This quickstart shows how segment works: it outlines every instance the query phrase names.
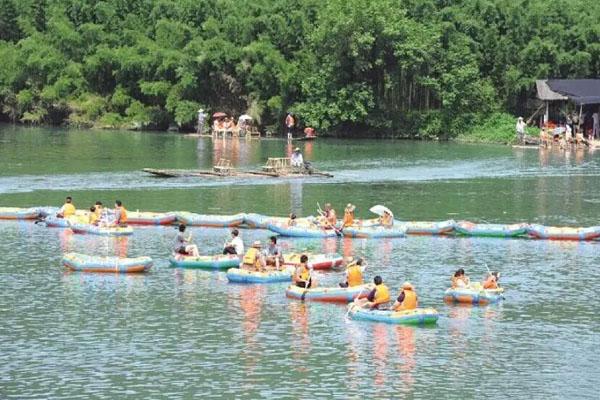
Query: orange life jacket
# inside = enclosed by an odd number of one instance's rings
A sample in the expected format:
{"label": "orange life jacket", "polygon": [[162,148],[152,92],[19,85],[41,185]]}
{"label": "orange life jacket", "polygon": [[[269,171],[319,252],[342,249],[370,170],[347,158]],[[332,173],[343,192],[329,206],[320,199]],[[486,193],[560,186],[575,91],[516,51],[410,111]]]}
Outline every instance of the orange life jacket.
{"label": "orange life jacket", "polygon": [[405,310],[409,310],[416,309],[418,306],[418,302],[416,293],[412,290],[408,289],[403,289],[404,295],[404,299],[402,303],[396,308],[396,311]]}
{"label": "orange life jacket", "polygon": [[353,225],[354,221],[354,213],[352,212],[346,212],[344,213],[343,226],[346,227]]}
{"label": "orange life jacket", "polygon": [[483,288],[486,289],[497,289],[498,287],[498,285],[495,276],[491,275],[484,281],[483,286]]}
{"label": "orange life jacket", "polygon": [[363,277],[361,269],[359,265],[353,264],[348,268],[347,273],[347,278],[348,286],[351,287],[358,286],[363,284]]}

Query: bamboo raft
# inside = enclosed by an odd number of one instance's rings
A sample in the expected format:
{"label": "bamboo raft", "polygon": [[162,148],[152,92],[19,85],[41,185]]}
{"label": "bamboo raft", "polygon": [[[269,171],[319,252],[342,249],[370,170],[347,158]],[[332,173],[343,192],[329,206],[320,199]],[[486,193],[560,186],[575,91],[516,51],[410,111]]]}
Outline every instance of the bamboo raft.
{"label": "bamboo raft", "polygon": [[168,178],[173,177],[233,177],[238,178],[261,177],[286,178],[319,177],[333,177],[333,175],[328,173],[312,169],[310,170],[291,167],[287,158],[270,158],[265,166],[260,170],[237,170],[232,167],[229,160],[222,159],[210,170],[184,169],[164,169],[144,168],[143,171],[158,177]]}

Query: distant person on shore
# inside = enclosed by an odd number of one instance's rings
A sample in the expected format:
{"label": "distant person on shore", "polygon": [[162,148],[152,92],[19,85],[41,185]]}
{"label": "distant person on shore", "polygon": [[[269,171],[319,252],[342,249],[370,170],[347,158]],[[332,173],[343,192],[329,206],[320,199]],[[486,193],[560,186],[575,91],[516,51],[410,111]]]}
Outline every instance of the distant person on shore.
{"label": "distant person on shore", "polygon": [[75,214],[76,210],[75,206],[72,203],[72,196],[67,196],[65,202],[58,212],[57,215],[58,218],[67,218]]}
{"label": "distant person on shore", "polygon": [[517,141],[519,144],[523,144],[524,142],[526,130],[526,124],[523,119],[523,117],[519,117],[516,124],[516,131]]}
{"label": "distant person on shore", "polygon": [[461,268],[456,271],[451,279],[451,288],[466,288],[470,286],[470,281],[469,277],[465,275],[465,270]]}
{"label": "distant person on shore", "polygon": [[595,140],[599,138],[600,138],[600,117],[598,111],[597,111],[592,114],[593,127],[592,125],[592,139]]}
{"label": "distant person on shore", "polygon": [[293,131],[295,127],[296,123],[296,119],[292,113],[288,112],[285,119],[285,126],[287,130],[287,135],[288,139],[292,139],[293,135]]}
{"label": "distant person on shore", "polygon": [[115,213],[114,224],[117,226],[126,227],[127,225],[127,211],[120,200],[116,200],[115,203]]}
{"label": "distant person on shore", "polygon": [[183,223],[178,226],[178,233],[175,240],[174,250],[175,254],[190,255],[194,257],[198,257],[199,255],[198,247],[192,242],[192,237],[190,233],[186,234],[186,227]]}
{"label": "distant person on shore", "polygon": [[300,168],[304,168],[304,163],[303,156],[300,150],[300,148],[296,147],[293,152],[290,159],[290,163],[292,167]]}
{"label": "distant person on shore", "polygon": [[203,134],[204,132],[205,123],[206,117],[207,116],[203,109],[199,109],[198,112],[198,119],[197,134]]}
{"label": "distant person on shore", "polygon": [[314,128],[310,127],[306,127],[304,130],[305,137],[308,138],[312,138],[316,137],[316,132]]}
{"label": "distant person on shore", "polygon": [[242,240],[239,236],[239,232],[236,228],[231,231],[232,240],[230,242],[226,243],[224,247],[223,254],[232,254],[240,256],[240,257],[244,255],[244,245]]}

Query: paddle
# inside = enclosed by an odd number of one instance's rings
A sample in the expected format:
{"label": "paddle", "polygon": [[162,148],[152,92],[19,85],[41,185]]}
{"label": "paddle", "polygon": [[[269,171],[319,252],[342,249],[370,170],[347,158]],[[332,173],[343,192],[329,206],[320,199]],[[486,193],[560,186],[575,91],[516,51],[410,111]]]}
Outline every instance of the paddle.
{"label": "paddle", "polygon": [[[488,274],[490,274],[491,276],[491,272],[489,268],[487,263],[485,261],[484,264],[487,270]],[[505,298],[503,294],[501,293],[500,292],[500,297],[504,300]]]}
{"label": "paddle", "polygon": [[337,236],[340,237],[342,236],[342,231],[334,226],[329,222],[325,216],[325,215],[320,206],[319,202],[317,202],[317,212],[324,218],[326,223],[326,227],[333,229]]}

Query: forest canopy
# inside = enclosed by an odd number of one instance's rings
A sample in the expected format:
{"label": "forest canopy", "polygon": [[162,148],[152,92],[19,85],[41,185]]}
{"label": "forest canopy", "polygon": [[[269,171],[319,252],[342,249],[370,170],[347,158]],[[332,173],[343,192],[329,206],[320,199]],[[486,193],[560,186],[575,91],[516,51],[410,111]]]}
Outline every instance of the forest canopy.
{"label": "forest canopy", "polygon": [[193,129],[198,109],[250,115],[263,125],[278,131],[286,111],[295,112],[303,123],[325,133],[370,136],[453,137],[499,113],[522,114],[530,111],[535,79],[600,77],[600,2],[577,0],[231,0],[0,0],[0,120],[38,124],[165,129],[173,123],[185,129]]}

